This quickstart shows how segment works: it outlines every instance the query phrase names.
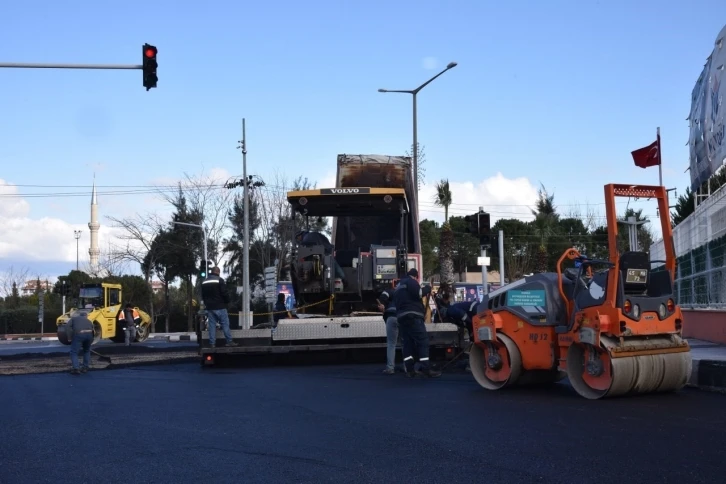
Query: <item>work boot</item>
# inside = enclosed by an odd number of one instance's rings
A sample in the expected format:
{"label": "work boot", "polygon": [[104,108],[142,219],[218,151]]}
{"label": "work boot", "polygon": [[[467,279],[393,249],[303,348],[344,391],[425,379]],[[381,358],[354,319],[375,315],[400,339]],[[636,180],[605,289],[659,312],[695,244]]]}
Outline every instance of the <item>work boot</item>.
{"label": "work boot", "polygon": [[421,375],[430,378],[437,378],[441,376],[443,374],[439,371],[437,371],[429,369],[422,372],[421,371]]}
{"label": "work boot", "polygon": [[82,367],[80,370],[80,372],[84,374],[88,372],[88,367]]}
{"label": "work boot", "polygon": [[393,375],[395,372],[395,370],[390,368],[385,368],[382,373],[388,375]]}
{"label": "work boot", "polygon": [[75,375],[81,374],[80,373],[79,369],[74,368],[70,370],[70,374]]}

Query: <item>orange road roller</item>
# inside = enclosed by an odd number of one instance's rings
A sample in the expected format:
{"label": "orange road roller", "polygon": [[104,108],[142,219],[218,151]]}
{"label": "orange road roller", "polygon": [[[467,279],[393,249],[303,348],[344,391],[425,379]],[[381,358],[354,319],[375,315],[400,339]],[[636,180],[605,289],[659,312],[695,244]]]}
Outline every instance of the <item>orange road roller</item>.
{"label": "orange road roller", "polygon": [[[470,349],[470,368],[475,379],[484,389],[497,390],[508,386],[558,382],[567,377],[577,393],[588,400],[632,394],[677,391],[685,386],[691,373],[692,361],[689,344],[681,336],[683,315],[675,300],[673,284],[676,263],[665,187],[608,184],[605,189],[609,260],[588,259],[575,249],[569,249],[558,259],[557,272],[535,274],[507,285],[485,296],[472,323],[473,343]],[[630,251],[620,254],[617,248],[616,197],[657,199],[665,249],[665,260],[651,260],[647,252]]]}

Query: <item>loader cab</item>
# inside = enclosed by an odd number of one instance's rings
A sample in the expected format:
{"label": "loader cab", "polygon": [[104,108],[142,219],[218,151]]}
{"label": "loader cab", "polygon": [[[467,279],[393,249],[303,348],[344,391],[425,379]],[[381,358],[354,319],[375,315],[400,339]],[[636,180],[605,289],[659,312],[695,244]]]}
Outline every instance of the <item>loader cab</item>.
{"label": "loader cab", "polygon": [[105,295],[103,286],[100,284],[83,284],[79,291],[78,302],[78,308],[91,309],[103,307],[105,306]]}
{"label": "loader cab", "polygon": [[[353,311],[377,311],[376,295],[402,278],[409,269],[414,267],[421,271],[419,260],[410,252],[411,246],[406,228],[409,217],[409,205],[403,189],[356,187],[294,191],[288,192],[287,198],[295,215],[292,220],[294,226],[290,276],[297,301],[302,305],[315,303],[334,296],[334,304],[330,306],[324,304],[309,308],[314,312],[332,312],[334,305],[341,314]],[[325,243],[321,237],[307,237],[308,242],[304,244],[299,230],[310,230],[310,221],[320,217],[333,217],[333,234],[329,243]]]}

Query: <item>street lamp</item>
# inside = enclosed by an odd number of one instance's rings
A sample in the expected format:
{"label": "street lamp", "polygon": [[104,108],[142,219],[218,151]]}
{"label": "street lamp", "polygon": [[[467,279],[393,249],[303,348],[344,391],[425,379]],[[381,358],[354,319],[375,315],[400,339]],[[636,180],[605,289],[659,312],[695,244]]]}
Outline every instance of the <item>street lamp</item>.
{"label": "street lamp", "polygon": [[81,236],[82,232],[83,231],[78,230],[74,230],[74,236],[76,240],[77,244],[77,259],[76,270],[79,271],[79,240]]}
{"label": "street lamp", "polygon": [[[200,224],[195,224],[182,222],[178,222],[174,221],[173,224],[193,227],[200,228],[203,232],[203,257],[206,265],[207,257],[207,235],[206,230],[204,226]],[[205,271],[205,278],[207,277],[206,270]]]}
{"label": "street lamp", "polygon": [[418,162],[417,125],[417,94],[425,87],[437,78],[447,71],[457,66],[457,62],[450,62],[446,67],[446,68],[413,90],[400,90],[378,89],[378,92],[385,93],[402,93],[411,94],[413,98],[413,165],[414,201],[417,213],[417,220],[418,218],[418,204],[417,200],[418,196],[418,178],[417,174]]}

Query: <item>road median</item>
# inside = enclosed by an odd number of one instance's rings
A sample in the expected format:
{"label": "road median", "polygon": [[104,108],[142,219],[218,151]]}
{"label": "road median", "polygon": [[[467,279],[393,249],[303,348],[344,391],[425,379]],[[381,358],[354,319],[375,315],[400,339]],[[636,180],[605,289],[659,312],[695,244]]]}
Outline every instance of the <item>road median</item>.
{"label": "road median", "polygon": [[[91,370],[115,369],[148,365],[173,364],[199,361],[199,357],[196,351],[174,349],[166,351],[134,352],[119,354],[96,353],[91,355]],[[17,358],[18,355],[0,358],[0,376],[8,376],[29,374],[66,372],[70,370],[71,366],[69,354],[67,352],[63,354],[35,355],[31,357]]]}

